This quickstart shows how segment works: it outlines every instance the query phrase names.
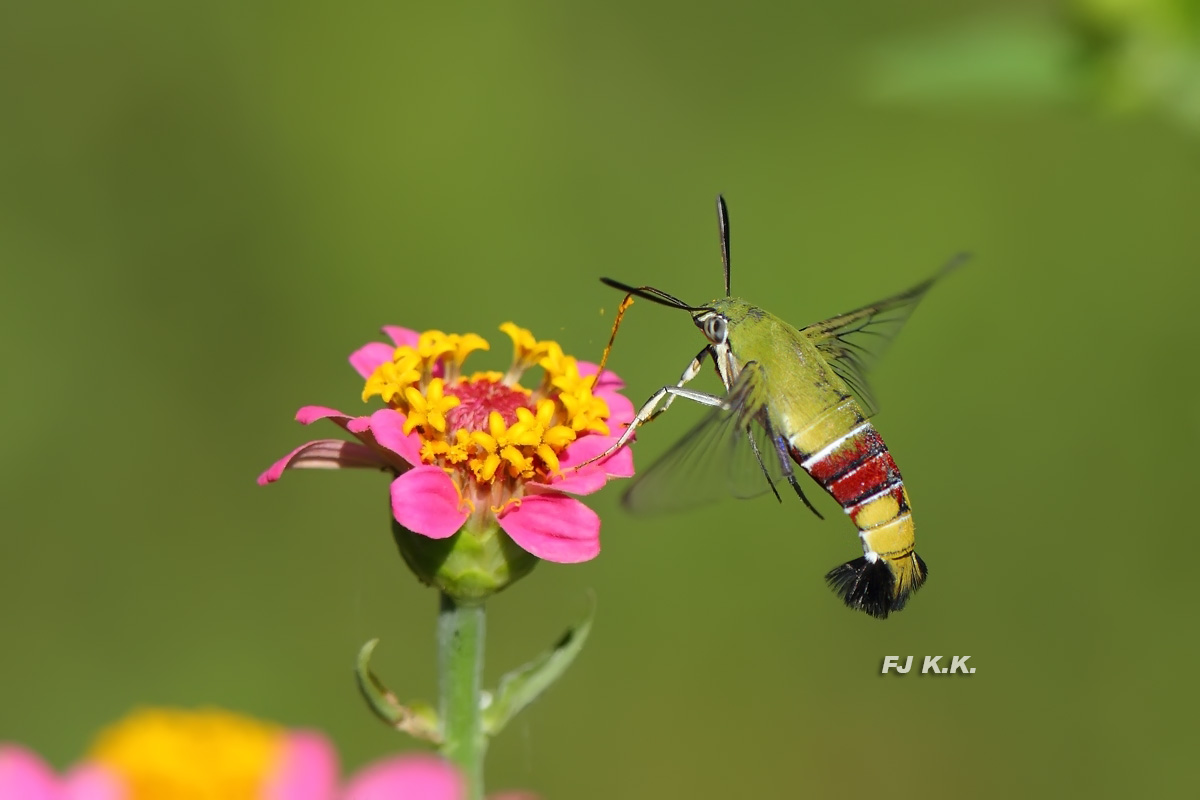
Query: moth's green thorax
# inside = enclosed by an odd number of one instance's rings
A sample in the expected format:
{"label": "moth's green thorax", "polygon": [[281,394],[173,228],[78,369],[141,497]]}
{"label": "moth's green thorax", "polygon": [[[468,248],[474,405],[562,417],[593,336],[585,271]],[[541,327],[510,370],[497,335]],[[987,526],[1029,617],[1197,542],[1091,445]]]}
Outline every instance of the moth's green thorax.
{"label": "moth's green thorax", "polygon": [[703,314],[717,315],[725,320],[726,339],[723,345],[713,344],[726,361],[730,387],[748,363],[755,362],[760,366],[766,409],[776,429],[784,433],[796,431],[834,398],[846,395],[849,389],[805,334],[774,315],[740,298],[721,298],[709,304],[710,311]]}

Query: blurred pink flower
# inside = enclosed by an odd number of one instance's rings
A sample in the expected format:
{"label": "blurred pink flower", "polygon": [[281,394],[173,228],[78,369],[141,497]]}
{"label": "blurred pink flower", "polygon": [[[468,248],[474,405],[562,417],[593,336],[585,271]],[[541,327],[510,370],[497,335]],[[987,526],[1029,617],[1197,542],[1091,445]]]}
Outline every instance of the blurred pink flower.
{"label": "blurred pink flower", "polygon": [[[466,797],[465,781],[454,767],[439,758],[429,755],[410,755],[382,760],[364,768],[348,783],[339,800],[403,800],[407,798],[414,800],[462,800]],[[519,792],[509,792],[488,796],[493,800],[537,800],[534,794]]]}
{"label": "blurred pink flower", "polygon": [[[331,788],[338,770],[336,754],[327,739],[316,733],[291,735],[287,755],[264,795],[264,800],[395,800],[463,800],[466,796],[465,781],[452,765],[433,755],[418,753],[382,759],[362,768],[339,789]],[[491,796],[491,800],[536,800],[536,795],[520,792],[510,792]]]}
{"label": "blurred pink flower", "polygon": [[[635,415],[631,402],[619,392],[624,385],[615,374],[565,355],[556,342],[536,340],[529,331],[507,322],[500,328],[513,339],[515,355],[509,371],[461,374],[462,363],[470,352],[490,347],[480,336],[385,327],[392,344],[370,343],[351,354],[350,363],[366,381],[363,400],[378,394],[389,407],[357,418],[328,407],[301,407],[295,418],[304,425],[326,418],[358,438],[358,443],[331,438],[307,442],[272,465],[257,480],[262,485],[276,481],[288,468],[377,468],[394,474],[390,492],[393,517],[402,528],[430,539],[447,539],[464,528],[479,533],[498,527],[522,549],[540,559],[564,563],[586,561],[599,554],[599,516],[573,496],[595,493],[611,478],[633,476],[633,459],[627,447],[601,462],[585,464],[616,442],[611,426],[625,426]],[[526,388],[518,382],[527,369],[540,365],[544,374],[536,387]]]}
{"label": "blurred pink flower", "polygon": [[[431,754],[413,753],[382,759],[358,771],[343,784],[339,779],[339,758],[329,738],[315,731],[292,730],[222,711],[156,710],[137,711],[101,734],[89,759],[59,778],[35,753],[16,745],[0,743],[0,800],[194,800],[201,797],[228,800],[466,800],[465,781],[452,765]],[[513,792],[492,796],[492,800],[536,800],[532,794]]]}
{"label": "blurred pink flower", "polygon": [[97,765],[91,764],[79,765],[60,778],[34,753],[17,745],[0,743],[0,799],[7,800],[126,800],[126,794],[122,784],[112,773]]}

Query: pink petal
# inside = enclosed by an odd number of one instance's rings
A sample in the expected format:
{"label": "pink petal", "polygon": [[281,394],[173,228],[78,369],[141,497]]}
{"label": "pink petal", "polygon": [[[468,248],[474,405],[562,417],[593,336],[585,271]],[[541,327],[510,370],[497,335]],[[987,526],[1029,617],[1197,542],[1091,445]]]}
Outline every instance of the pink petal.
{"label": "pink petal", "polygon": [[57,800],[58,792],[58,780],[50,769],[35,753],[16,745],[0,744],[0,798],[21,798],[21,800]]}
{"label": "pink petal", "polygon": [[311,731],[293,731],[288,734],[279,766],[264,788],[264,800],[333,800],[336,794],[339,768],[337,755],[330,741],[322,734]]}
{"label": "pink petal", "polygon": [[[609,370],[605,370],[593,387],[594,391],[602,390],[617,391],[625,386],[624,381],[615,373]],[[595,375],[599,368],[598,364],[584,361],[577,361],[577,368],[581,376],[585,377]]]}
{"label": "pink petal", "polygon": [[350,364],[364,380],[369,378],[375,371],[378,366],[393,359],[395,347],[383,343],[373,342],[365,345],[354,351],[349,357]]}
{"label": "pink petal", "polygon": [[[579,468],[580,465],[602,452],[614,439],[588,434],[572,442],[559,456],[560,469],[541,485],[551,488],[555,491],[581,495],[587,495],[599,490],[607,483],[607,476],[603,465],[595,463]],[[597,445],[596,440],[602,439],[604,443]],[[540,484],[530,484],[535,487]]]}
{"label": "pink petal", "polygon": [[575,563],[589,560],[598,555],[600,549],[599,538],[600,519],[597,514],[581,502],[565,495],[550,493],[526,496],[505,506],[498,515],[499,524],[516,543],[530,553],[544,560],[560,563]]}
{"label": "pink petal", "polygon": [[406,346],[415,348],[419,341],[420,334],[416,331],[398,326],[385,326],[381,329],[391,340],[395,347]]}
{"label": "pink petal", "polygon": [[465,782],[452,766],[432,756],[422,755],[410,755],[378,762],[363,769],[354,776],[347,786],[341,800],[462,800],[465,796]]}
{"label": "pink petal", "polygon": [[435,539],[449,538],[461,528],[470,514],[451,478],[439,467],[429,465],[415,467],[394,480],[391,485],[391,498],[393,514],[399,524],[411,531]]}
{"label": "pink petal", "polygon": [[117,776],[98,764],[84,764],[73,768],[64,781],[63,800],[124,800],[129,794],[126,787]]}
{"label": "pink petal", "polygon": [[635,474],[632,451],[627,445],[600,463],[607,475],[611,478],[629,478]]}
{"label": "pink petal", "polygon": [[379,445],[396,454],[411,466],[420,466],[422,462],[420,456],[421,438],[415,433],[404,434],[403,427],[406,420],[404,415],[393,409],[381,409],[372,414],[369,419],[369,429],[375,440]]}
{"label": "pink petal", "polygon": [[[563,470],[585,462],[601,454],[618,441],[618,437],[588,434],[572,442],[564,451],[559,460]],[[608,477],[623,478],[631,477],[634,473],[632,451],[627,445],[601,461],[588,465],[600,468]]]}
{"label": "pink petal", "polygon": [[618,434],[623,430],[625,426],[633,420],[635,415],[635,409],[633,403],[625,396],[614,391],[600,390],[593,393],[598,397],[604,400],[608,406],[609,410],[608,424],[611,431]]}
{"label": "pink petal", "polygon": [[300,424],[309,425],[318,420],[329,419],[344,428],[353,417],[335,409],[316,405],[301,407],[297,412],[295,418]]}
{"label": "pink petal", "polygon": [[257,478],[258,485],[265,485],[277,481],[286,469],[310,468],[325,469],[356,468],[381,468],[389,465],[369,448],[361,444],[337,439],[323,439],[309,442],[297,448],[276,462]]}
{"label": "pink petal", "polygon": [[603,488],[608,479],[603,468],[598,465],[589,465],[579,470],[569,469],[565,467],[558,473],[550,475],[544,483],[532,483],[527,486],[536,491],[540,486],[555,492],[563,492],[575,495],[589,495]]}

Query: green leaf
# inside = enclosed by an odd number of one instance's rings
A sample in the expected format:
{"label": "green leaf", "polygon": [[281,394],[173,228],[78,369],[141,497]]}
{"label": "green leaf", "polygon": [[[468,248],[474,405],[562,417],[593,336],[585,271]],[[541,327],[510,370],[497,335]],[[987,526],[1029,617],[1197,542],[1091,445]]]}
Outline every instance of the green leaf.
{"label": "green leaf", "polygon": [[360,692],[373,712],[389,726],[423,740],[440,744],[442,739],[441,726],[436,712],[429,704],[418,702],[404,706],[391,691],[386,688],[369,667],[369,661],[379,640],[374,638],[363,645],[356,660],[355,674]]}
{"label": "green leaf", "polygon": [[552,648],[530,662],[504,675],[490,705],[483,711],[483,725],[486,733],[493,736],[500,732],[514,716],[535,700],[564,673],[582,649],[590,632],[595,612],[594,598],[590,598],[588,610],[584,618],[568,629]]}

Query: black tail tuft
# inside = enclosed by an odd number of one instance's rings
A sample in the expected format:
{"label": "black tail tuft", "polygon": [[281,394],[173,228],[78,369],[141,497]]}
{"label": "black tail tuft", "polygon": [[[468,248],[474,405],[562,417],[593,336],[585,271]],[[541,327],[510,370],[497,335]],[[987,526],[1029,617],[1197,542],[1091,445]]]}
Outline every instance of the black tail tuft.
{"label": "black tail tuft", "polygon": [[[863,611],[877,618],[884,619],[892,612],[903,608],[910,594],[923,583],[927,574],[927,568],[921,558],[914,553],[895,565],[884,558],[878,558],[873,562],[863,557],[848,562],[830,571],[826,576],[827,583],[843,600],[847,607]],[[901,573],[898,577],[893,570],[898,567]]]}

